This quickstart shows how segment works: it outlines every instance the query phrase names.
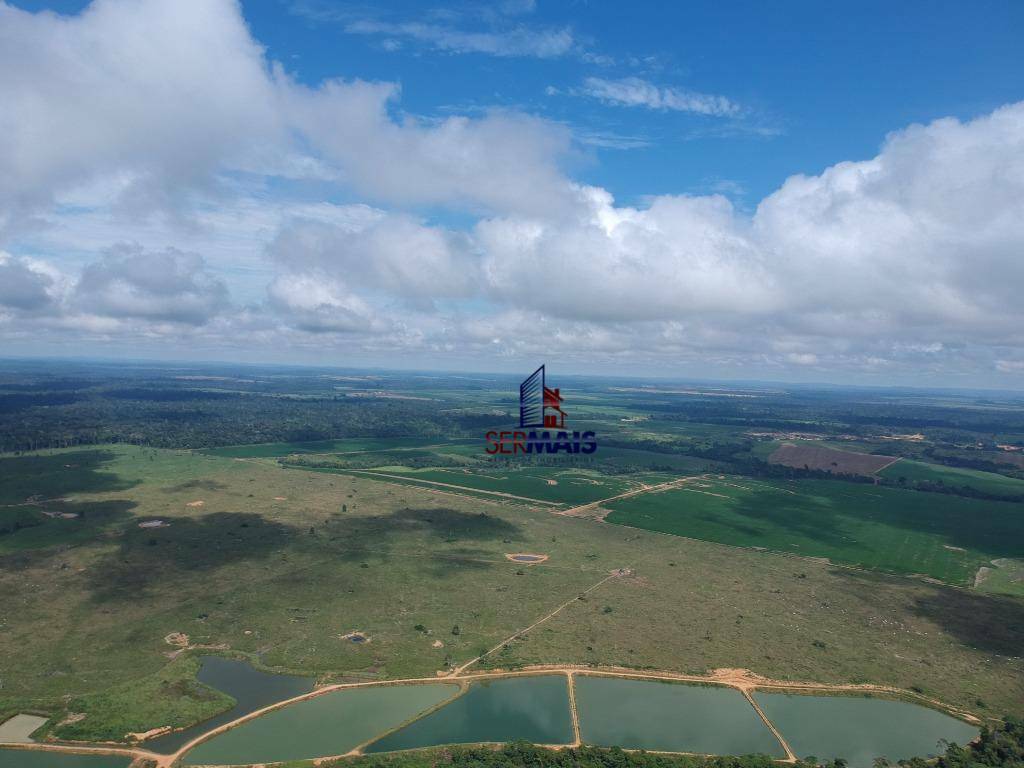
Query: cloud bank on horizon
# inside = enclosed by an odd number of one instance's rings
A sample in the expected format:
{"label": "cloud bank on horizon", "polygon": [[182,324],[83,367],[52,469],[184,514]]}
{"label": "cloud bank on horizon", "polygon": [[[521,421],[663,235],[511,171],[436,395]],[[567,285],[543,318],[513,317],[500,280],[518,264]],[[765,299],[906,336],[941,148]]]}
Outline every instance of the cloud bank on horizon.
{"label": "cloud bank on horizon", "polygon": [[[872,159],[836,162],[817,175],[795,175],[751,207],[719,194],[655,194],[639,205],[617,204],[611,190],[577,180],[583,141],[575,127],[524,108],[496,108],[427,116],[404,112],[402,85],[349,76],[308,83],[268,56],[232,0],[97,0],[76,16],[28,12],[0,2],[0,324],[0,351],[87,351],[288,361],[467,364],[484,369],[501,360],[561,359],[574,366],[761,376],[956,384],[961,378],[1020,388],[1024,378],[1024,101],[964,120],[946,117],[924,124],[895,126]],[[343,18],[346,33],[428,46],[446,53],[548,58],[567,55],[606,70],[610,65],[564,30],[512,26],[513,38],[475,37],[442,24]],[[748,107],[731,97],[605,73],[583,78],[568,99],[594,99],[605,108],[696,113],[709,119],[740,120]]]}

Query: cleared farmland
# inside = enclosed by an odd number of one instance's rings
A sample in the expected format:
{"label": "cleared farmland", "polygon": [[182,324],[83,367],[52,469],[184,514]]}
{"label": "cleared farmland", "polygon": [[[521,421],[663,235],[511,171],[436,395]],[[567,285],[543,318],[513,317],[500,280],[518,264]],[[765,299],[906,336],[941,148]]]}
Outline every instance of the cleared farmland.
{"label": "cleared farmland", "polygon": [[836,474],[846,474],[870,476],[897,461],[897,457],[859,453],[841,450],[814,443],[784,443],[774,450],[768,458],[769,463],[782,465],[794,468],[824,471]]}

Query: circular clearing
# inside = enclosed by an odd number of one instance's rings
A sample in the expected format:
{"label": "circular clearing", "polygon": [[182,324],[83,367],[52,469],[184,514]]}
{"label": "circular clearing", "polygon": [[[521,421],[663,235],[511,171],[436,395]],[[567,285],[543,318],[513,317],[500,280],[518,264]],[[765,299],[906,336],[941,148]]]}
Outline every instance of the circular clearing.
{"label": "circular clearing", "polygon": [[548,560],[549,556],[545,554],[517,553],[506,553],[505,556],[508,560],[519,563],[523,563],[534,564],[543,562]]}

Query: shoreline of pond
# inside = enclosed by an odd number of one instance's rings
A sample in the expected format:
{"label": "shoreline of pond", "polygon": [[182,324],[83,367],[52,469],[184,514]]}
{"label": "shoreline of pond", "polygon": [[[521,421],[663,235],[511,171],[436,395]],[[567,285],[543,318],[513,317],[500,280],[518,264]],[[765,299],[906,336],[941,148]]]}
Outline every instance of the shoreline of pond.
{"label": "shoreline of pond", "polygon": [[[445,683],[459,685],[463,692],[474,684],[509,679],[560,675],[571,681],[573,677],[585,677],[671,683],[697,688],[705,687],[751,693],[758,691],[796,696],[861,699],[899,702],[929,709],[975,728],[983,722],[971,714],[913,691],[866,684],[829,684],[773,680],[760,677],[745,670],[720,670],[707,675],[695,675],[614,667],[593,667],[578,665],[537,665],[516,670],[492,670],[435,677],[335,683],[320,686],[299,695],[273,702],[197,734],[171,753],[156,753],[144,742],[137,744],[61,742],[39,742],[3,745],[12,749],[27,748],[82,754],[102,752],[108,754],[133,755],[155,760],[158,766],[169,765],[210,740],[271,713],[333,693],[360,689]],[[363,753],[364,748],[409,724],[404,723],[379,734],[356,748],[337,755],[317,755],[317,757],[332,757]],[[686,750],[641,749],[669,754],[713,754]],[[245,662],[254,671],[266,674],[269,670],[261,664],[259,668]],[[206,659],[232,659],[241,662],[237,655],[221,657],[210,655]],[[202,722],[176,732],[176,734],[198,729]],[[431,713],[421,712],[410,722],[416,722]],[[555,747],[575,746],[576,742],[559,742]],[[449,701],[430,708],[432,712],[449,705]],[[502,743],[483,741],[458,743]]]}

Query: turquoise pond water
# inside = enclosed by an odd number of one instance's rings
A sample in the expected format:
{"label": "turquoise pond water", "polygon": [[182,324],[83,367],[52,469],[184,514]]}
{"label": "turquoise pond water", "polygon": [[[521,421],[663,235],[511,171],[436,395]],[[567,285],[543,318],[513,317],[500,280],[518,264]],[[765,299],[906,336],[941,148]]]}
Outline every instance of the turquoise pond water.
{"label": "turquoise pond water", "polygon": [[846,760],[850,768],[872,768],[875,757],[885,757],[892,761],[918,756],[935,756],[941,752],[940,740],[965,744],[978,736],[979,729],[947,715],[919,705],[876,698],[844,696],[811,696],[756,692],[754,697],[769,718],[786,739],[797,756],[804,757],[812,755],[824,760],[840,757]]}
{"label": "turquoise pond water", "polygon": [[[506,742],[520,739],[543,744],[568,744],[574,742],[567,678],[559,674],[542,674],[458,684],[448,681],[352,688],[328,693],[276,710],[208,740],[185,755],[184,764],[238,764],[272,762],[343,754],[358,746],[370,754],[448,744]],[[783,758],[783,748],[741,692],[726,687],[576,674],[575,691],[582,740],[589,744],[651,750],[731,755],[759,753]],[[844,758],[852,768],[871,768],[876,756],[892,760],[938,754],[941,740],[966,743],[978,735],[975,727],[923,706],[871,697],[811,696],[756,692],[756,700],[799,757]],[[238,698],[238,710],[194,727],[169,743],[166,737],[145,746],[166,750],[243,713],[311,690],[313,680],[260,673],[245,663],[211,656],[205,659],[200,679]],[[120,758],[34,753],[18,762],[0,752],[0,768],[125,768]]]}
{"label": "turquoise pond water", "polygon": [[448,705],[370,745],[365,752],[380,752],[446,744],[482,742],[503,742],[521,739],[543,744],[564,744],[573,742],[573,731],[569,705],[567,679],[563,674],[502,679],[471,684],[468,691]]}
{"label": "turquoise pond water", "polygon": [[184,764],[225,764],[273,762],[342,754],[455,696],[460,688],[453,684],[434,683],[345,689],[324,694],[266,714],[204,742],[186,754]]}
{"label": "turquoise pond water", "polygon": [[312,690],[316,681],[312,678],[268,673],[256,669],[246,661],[213,656],[201,657],[201,667],[197,675],[198,680],[229,695],[236,700],[236,704],[230,709],[196,725],[146,742],[145,748],[160,753],[172,753],[196,737],[217,727],[271,704],[301,695]]}
{"label": "turquoise pond water", "polygon": [[785,757],[785,751],[740,691],[729,688],[581,675],[576,677],[576,699],[582,739],[587,744],[654,750],[736,755],[761,753],[776,757]]}

